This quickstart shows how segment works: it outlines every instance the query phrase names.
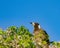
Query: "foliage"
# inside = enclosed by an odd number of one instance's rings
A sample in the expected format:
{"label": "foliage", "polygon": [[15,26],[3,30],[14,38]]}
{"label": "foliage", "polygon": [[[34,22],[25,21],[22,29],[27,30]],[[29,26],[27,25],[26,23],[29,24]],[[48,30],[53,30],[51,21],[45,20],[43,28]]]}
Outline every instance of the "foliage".
{"label": "foliage", "polygon": [[[19,27],[13,26],[8,27],[6,30],[4,30],[0,29],[0,48],[35,48],[36,45],[35,44],[33,38],[34,40],[34,36],[30,33],[28,29],[23,26]],[[58,46],[58,48],[60,47],[60,43],[57,43],[53,42],[52,45],[54,45]]]}
{"label": "foliage", "polygon": [[0,29],[0,48],[34,48],[34,44],[32,39],[33,35],[30,33],[28,29],[27,30],[24,26],[18,27],[20,28],[13,26],[9,27],[8,27],[6,31],[2,31],[4,30]]}
{"label": "foliage", "polygon": [[51,46],[56,48],[60,48],[60,42],[53,41],[51,44]]}

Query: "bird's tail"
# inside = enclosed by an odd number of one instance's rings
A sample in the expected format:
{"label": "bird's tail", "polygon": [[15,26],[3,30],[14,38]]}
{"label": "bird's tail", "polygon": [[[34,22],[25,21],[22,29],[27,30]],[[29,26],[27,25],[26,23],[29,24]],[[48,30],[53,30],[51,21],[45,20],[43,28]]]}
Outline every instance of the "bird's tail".
{"label": "bird's tail", "polygon": [[51,41],[50,44],[51,44],[55,41]]}

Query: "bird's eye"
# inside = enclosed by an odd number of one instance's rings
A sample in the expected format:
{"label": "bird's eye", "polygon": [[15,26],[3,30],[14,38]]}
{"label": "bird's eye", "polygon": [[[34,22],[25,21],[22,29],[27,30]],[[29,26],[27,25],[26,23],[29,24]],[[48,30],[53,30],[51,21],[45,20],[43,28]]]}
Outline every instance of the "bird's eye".
{"label": "bird's eye", "polygon": [[39,25],[39,24],[38,23],[38,25]]}
{"label": "bird's eye", "polygon": [[38,22],[37,25],[39,25]]}

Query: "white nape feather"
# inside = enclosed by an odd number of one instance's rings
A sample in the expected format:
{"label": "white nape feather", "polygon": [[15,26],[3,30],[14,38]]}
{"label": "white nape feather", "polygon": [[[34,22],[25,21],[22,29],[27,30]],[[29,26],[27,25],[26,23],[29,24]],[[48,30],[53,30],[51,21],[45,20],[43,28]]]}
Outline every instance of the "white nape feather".
{"label": "white nape feather", "polygon": [[39,30],[41,27],[39,24],[38,26]]}

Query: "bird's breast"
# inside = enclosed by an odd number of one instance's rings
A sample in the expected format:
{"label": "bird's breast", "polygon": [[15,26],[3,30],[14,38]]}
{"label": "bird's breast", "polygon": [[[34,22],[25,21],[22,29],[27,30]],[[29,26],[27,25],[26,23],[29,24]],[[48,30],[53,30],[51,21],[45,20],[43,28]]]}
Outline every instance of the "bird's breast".
{"label": "bird's breast", "polygon": [[39,31],[34,31],[34,35],[38,35],[39,33]]}

